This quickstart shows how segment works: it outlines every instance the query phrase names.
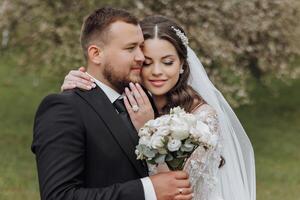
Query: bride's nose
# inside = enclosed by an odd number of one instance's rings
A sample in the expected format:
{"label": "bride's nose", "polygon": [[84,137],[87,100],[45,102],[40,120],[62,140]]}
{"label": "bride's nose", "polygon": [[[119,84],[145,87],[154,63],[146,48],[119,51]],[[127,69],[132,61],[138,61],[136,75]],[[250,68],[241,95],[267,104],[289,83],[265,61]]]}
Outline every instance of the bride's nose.
{"label": "bride's nose", "polygon": [[157,76],[162,74],[163,73],[162,68],[159,63],[155,63],[153,66],[151,71],[153,75]]}

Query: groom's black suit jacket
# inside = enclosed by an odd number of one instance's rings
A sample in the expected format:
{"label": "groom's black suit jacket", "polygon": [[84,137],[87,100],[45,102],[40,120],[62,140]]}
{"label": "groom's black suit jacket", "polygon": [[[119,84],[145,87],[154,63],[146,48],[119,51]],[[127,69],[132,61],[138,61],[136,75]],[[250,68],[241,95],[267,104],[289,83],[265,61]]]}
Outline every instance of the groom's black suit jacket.
{"label": "groom's black suit jacket", "polygon": [[49,95],[43,100],[38,109],[35,118],[32,150],[36,155],[37,165],[41,196],[42,200],[67,200],[71,199],[84,200],[140,200],[144,199],[144,193],[142,184],[139,178],[147,176],[147,169],[142,162],[137,160],[134,152],[138,139],[137,133],[134,139],[131,134],[106,95],[99,87],[89,91],[83,91],[76,89],[57,94]]}

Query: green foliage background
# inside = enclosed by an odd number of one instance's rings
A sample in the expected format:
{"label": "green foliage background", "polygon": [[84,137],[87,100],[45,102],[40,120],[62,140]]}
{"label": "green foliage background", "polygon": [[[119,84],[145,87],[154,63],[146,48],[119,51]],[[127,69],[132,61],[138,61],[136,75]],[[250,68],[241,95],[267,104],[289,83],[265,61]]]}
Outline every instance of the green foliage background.
{"label": "green foliage background", "polygon": [[185,28],[192,48],[197,52],[211,79],[223,92],[234,107],[251,102],[249,95],[252,88],[247,81],[253,77],[266,83],[269,76],[287,81],[292,78],[299,78],[300,71],[288,64],[300,55],[300,1],[296,0],[283,1],[279,0],[229,0],[223,1],[201,0],[185,0],[183,4],[182,0],[158,0],[154,1],[138,0],[106,0],[102,1],[90,0],[47,0],[43,1],[35,0],[1,0],[0,5],[0,33],[2,33],[1,52],[10,52],[18,56],[18,65],[25,71],[34,72],[51,76],[60,74],[83,65],[81,49],[79,43],[79,38],[81,26],[84,16],[97,8],[107,5],[120,7],[130,11],[141,18],[154,14],[162,14],[175,20]]}

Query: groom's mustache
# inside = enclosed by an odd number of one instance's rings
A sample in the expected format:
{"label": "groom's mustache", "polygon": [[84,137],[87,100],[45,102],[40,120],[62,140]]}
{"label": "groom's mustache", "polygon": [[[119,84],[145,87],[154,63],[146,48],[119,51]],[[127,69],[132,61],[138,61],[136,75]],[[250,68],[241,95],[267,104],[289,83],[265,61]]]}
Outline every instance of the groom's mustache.
{"label": "groom's mustache", "polygon": [[132,69],[130,70],[141,70],[143,68],[140,66],[135,66],[130,68]]}
{"label": "groom's mustache", "polygon": [[137,64],[133,66],[132,65],[131,70],[141,70],[141,69],[143,65],[143,63],[135,63]]}

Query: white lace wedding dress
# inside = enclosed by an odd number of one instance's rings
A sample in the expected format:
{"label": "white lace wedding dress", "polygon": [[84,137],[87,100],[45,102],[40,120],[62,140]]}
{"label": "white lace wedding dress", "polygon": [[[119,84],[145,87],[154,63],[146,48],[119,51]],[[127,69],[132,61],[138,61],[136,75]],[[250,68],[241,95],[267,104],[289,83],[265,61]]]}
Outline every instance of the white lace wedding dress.
{"label": "white lace wedding dress", "polygon": [[[185,165],[184,170],[188,172],[193,189],[194,196],[193,200],[222,200],[221,196],[221,192],[218,175],[219,171],[219,166],[221,158],[220,151],[221,146],[219,142],[216,148],[210,150],[206,150],[200,147],[195,150],[187,161]],[[192,113],[200,120],[208,125],[212,134],[220,135],[219,126],[217,115],[215,110],[211,106],[204,104],[195,108]],[[149,167],[150,174],[155,174],[167,170],[166,164],[157,166],[153,165],[148,165]]]}

